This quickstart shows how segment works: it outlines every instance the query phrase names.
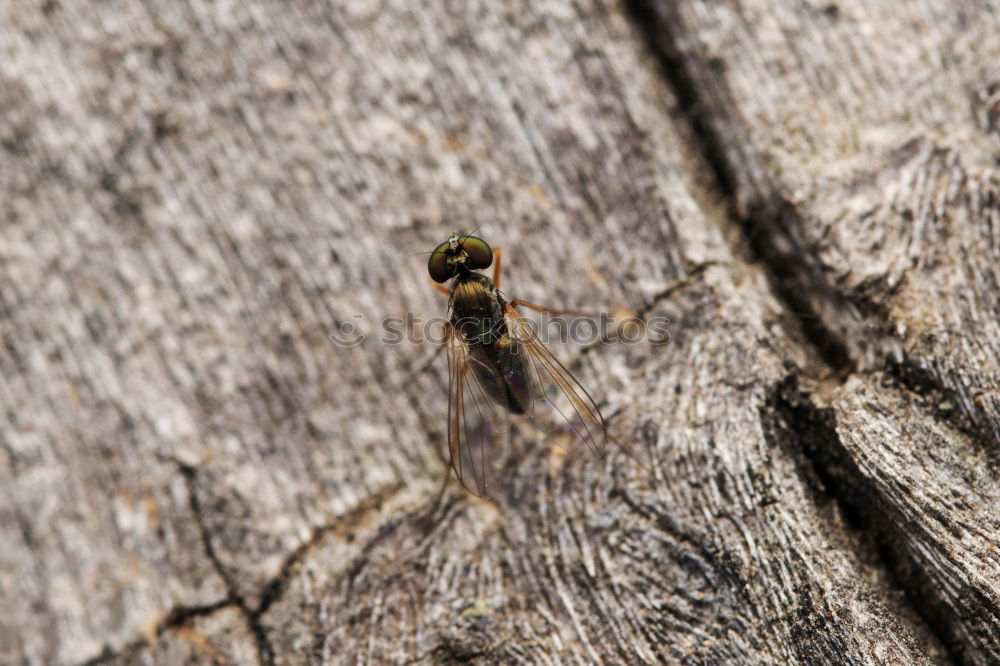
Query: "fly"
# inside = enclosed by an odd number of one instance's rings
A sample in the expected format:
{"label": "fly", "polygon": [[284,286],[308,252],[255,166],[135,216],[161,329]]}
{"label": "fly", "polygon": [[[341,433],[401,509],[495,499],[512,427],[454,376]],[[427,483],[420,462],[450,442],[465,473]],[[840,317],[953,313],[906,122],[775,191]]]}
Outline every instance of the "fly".
{"label": "fly", "polygon": [[[596,457],[603,455],[608,437],[606,425],[596,403],[576,378],[560,363],[516,310],[520,306],[544,312],[548,309],[522,300],[505,300],[500,290],[501,249],[494,250],[479,237],[453,233],[431,253],[427,269],[437,288],[449,295],[449,316],[445,339],[449,369],[448,441],[451,465],[462,484],[472,493],[486,497],[494,487],[510,447],[510,415],[525,415],[542,431],[557,437],[556,428],[568,433],[573,444],[582,444]],[[477,272],[493,265],[492,279]]]}

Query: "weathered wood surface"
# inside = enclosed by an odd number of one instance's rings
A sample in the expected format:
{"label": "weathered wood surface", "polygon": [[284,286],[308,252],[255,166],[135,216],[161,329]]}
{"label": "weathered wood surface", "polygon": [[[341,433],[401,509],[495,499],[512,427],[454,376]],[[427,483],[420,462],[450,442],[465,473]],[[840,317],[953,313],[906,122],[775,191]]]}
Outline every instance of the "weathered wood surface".
{"label": "weathered wood surface", "polygon": [[877,507],[866,520],[884,545],[899,556],[900,579],[957,655],[970,661],[1000,664],[1000,566],[996,461],[1000,447],[1000,184],[996,170],[1000,148],[1000,2],[849,2],[817,3],[745,1],[736,3],[636,3],[651,21],[648,32],[665,62],[678,65],[673,78],[696,111],[698,129],[737,215],[793,304],[820,317],[810,328],[829,360],[865,373],[883,370],[906,388],[880,398],[872,387],[886,383],[878,372],[843,387],[828,451],[816,451],[851,472],[839,480],[842,495],[860,506]]}
{"label": "weathered wood surface", "polygon": [[[988,166],[997,150],[995,11],[883,2],[825,4],[537,2],[138,4],[16,1],[0,7],[0,189],[3,193],[0,510],[0,663],[404,663],[471,659],[484,662],[900,663],[997,661],[997,392],[997,189]],[[411,311],[423,318],[443,313],[444,302],[428,285],[422,256],[450,230],[481,226],[480,234],[505,249],[505,289],[513,295],[564,307],[621,309],[672,320],[670,344],[560,348],[646,466],[615,450],[600,461],[557,455],[525,434],[498,507],[454,491],[429,515],[442,474],[446,381],[429,345],[379,343],[379,320]],[[360,346],[338,348],[326,337],[348,321],[369,336]]]}

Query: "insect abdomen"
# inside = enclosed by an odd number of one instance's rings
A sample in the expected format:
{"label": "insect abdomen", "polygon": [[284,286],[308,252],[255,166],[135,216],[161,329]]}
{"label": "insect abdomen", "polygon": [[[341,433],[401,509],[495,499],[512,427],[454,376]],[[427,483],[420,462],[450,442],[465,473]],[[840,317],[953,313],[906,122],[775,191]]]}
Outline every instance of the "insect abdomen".
{"label": "insect abdomen", "polygon": [[475,347],[470,364],[479,384],[490,398],[514,414],[520,414],[530,411],[531,392],[523,357],[511,351],[510,339],[505,335],[500,341],[487,346]]}

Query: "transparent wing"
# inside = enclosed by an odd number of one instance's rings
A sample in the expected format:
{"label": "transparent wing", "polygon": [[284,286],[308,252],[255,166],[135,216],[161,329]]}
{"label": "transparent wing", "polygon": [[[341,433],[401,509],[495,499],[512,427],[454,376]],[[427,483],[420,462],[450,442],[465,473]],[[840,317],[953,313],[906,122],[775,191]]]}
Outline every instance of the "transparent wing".
{"label": "transparent wing", "polygon": [[523,386],[510,382],[511,392],[518,400],[523,411],[530,416],[540,430],[553,436],[555,443],[563,445],[558,436],[568,428],[571,444],[582,442],[595,457],[603,456],[608,437],[604,420],[594,400],[578,381],[539,339],[529,324],[509,304],[505,313],[508,330],[512,340],[512,351],[509,362],[516,366],[516,371],[510,370],[504,373],[509,377],[525,374]]}
{"label": "transparent wing", "polygon": [[463,486],[477,496],[486,497],[491,493],[508,453],[510,436],[509,413],[504,379],[497,364],[471,353],[454,328],[449,326],[447,345],[449,365],[449,398],[448,437],[451,465]]}

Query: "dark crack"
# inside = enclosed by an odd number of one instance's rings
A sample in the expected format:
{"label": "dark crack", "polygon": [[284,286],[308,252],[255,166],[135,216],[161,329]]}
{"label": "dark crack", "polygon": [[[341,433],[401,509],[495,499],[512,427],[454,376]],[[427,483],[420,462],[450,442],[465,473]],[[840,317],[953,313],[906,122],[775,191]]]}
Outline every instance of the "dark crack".
{"label": "dark crack", "polygon": [[[196,618],[208,616],[233,605],[233,601],[228,598],[209,604],[188,606],[178,606],[171,609],[167,614],[156,626],[153,634],[158,637],[173,629],[185,626]],[[127,658],[148,646],[148,642],[144,637],[133,641],[116,650],[106,645],[101,653],[81,663],[80,666],[96,666]]]}
{"label": "dark crack", "polygon": [[913,562],[907,551],[905,535],[899,534],[899,526],[890,519],[890,512],[879,493],[872,488],[841,441],[836,429],[836,417],[832,410],[816,406],[800,388],[795,376],[790,375],[771,390],[760,414],[767,439],[797,460],[809,486],[821,498],[828,497],[837,502],[850,528],[857,531],[859,544],[870,538],[876,551],[876,566],[885,570],[892,591],[906,598],[911,609],[922,619],[925,629],[947,652],[951,663],[964,663],[965,648],[955,637],[953,622],[924,570]]}
{"label": "dark crack", "polygon": [[210,532],[205,523],[201,504],[197,489],[197,468],[182,462],[176,461],[185,480],[190,504],[201,534],[204,549],[208,558],[223,581],[228,593],[228,602],[238,608],[246,621],[249,630],[254,637],[257,650],[259,663],[263,666],[274,666],[274,650],[259,619],[260,613],[249,605],[244,596],[240,594],[230,574],[219,558],[214,546]]}
{"label": "dark crack", "polygon": [[310,536],[287,555],[275,575],[261,588],[258,604],[252,605],[239,592],[236,583],[216,552],[210,530],[205,523],[200,499],[197,490],[197,468],[175,460],[186,482],[191,506],[200,530],[206,555],[224,582],[228,593],[228,603],[238,608],[255,640],[260,665],[271,666],[275,663],[275,652],[261,619],[275,603],[282,598],[294,572],[308,553],[329,535],[338,533],[348,537],[372,511],[378,511],[385,501],[397,493],[404,487],[402,483],[396,483],[386,486],[350,511],[327,524],[314,529]]}
{"label": "dark crack", "polygon": [[385,501],[397,493],[404,487],[402,483],[396,483],[385,487],[337,519],[314,529],[308,538],[288,554],[282,563],[277,574],[262,588],[258,605],[251,611],[254,617],[259,618],[267,612],[271,606],[282,597],[294,572],[306,556],[310,552],[323,540],[331,535],[338,534],[348,537],[363,521],[371,512],[379,510]]}
{"label": "dark crack", "polygon": [[854,327],[863,325],[855,307],[829,283],[800,234],[804,224],[796,207],[781,195],[780,190],[770,179],[763,158],[757,154],[733,155],[732,151],[751,151],[740,137],[746,133],[735,119],[722,115],[718,109],[739,107],[732,101],[719,79],[703,82],[704,74],[723,66],[699,54],[684,53],[683,19],[670,2],[655,3],[651,0],[624,0],[624,5],[659,64],[660,73],[674,92],[680,114],[690,128],[695,151],[700,154],[712,176],[715,188],[727,204],[729,217],[740,227],[755,260],[764,266],[773,289],[795,318],[805,337],[828,366],[838,372],[846,374],[856,366],[844,332],[831,329],[821,316],[825,310],[845,315]]}
{"label": "dark crack", "polygon": [[[771,286],[818,359],[841,380],[861,369],[883,367],[907,388],[954,398],[931,372],[918,372],[909,361],[892,362],[903,355],[892,336],[887,313],[860,294],[844,293],[831,283],[803,231],[807,226],[802,213],[775,182],[766,158],[753,148],[748,129],[734,110],[739,108],[726,85],[722,69],[726,64],[700,49],[692,35],[685,34],[685,20],[676,4],[651,0],[624,0],[624,6],[659,65],[661,75],[675,94],[679,115],[688,128],[690,145],[711,173],[710,187],[725,201],[728,219],[738,226],[754,260],[764,268]],[[954,639],[953,625],[925,572],[914,564],[882,498],[867,482],[838,437],[832,411],[817,408],[800,390],[793,376],[775,388],[760,414],[769,438],[779,443],[799,464],[818,504],[832,497],[850,524],[860,532],[859,543],[873,539],[877,566],[884,567],[891,582],[926,625],[927,634],[944,646],[952,660],[962,660],[962,645]],[[955,425],[967,432],[979,424],[960,422]],[[952,412],[934,415],[952,420],[963,419]]]}

